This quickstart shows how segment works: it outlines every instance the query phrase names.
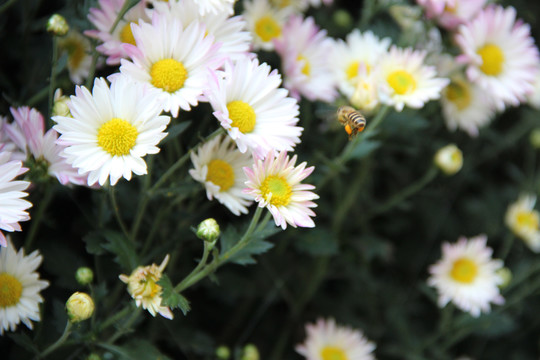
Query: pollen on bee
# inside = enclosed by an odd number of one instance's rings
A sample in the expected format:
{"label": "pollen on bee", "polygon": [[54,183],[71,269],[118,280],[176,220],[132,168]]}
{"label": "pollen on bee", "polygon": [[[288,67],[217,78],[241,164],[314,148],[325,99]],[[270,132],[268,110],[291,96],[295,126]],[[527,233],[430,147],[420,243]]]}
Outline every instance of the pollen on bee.
{"label": "pollen on bee", "polygon": [[350,134],[351,136],[352,130],[352,129],[349,124],[346,124],[345,126],[345,130],[349,136]]}

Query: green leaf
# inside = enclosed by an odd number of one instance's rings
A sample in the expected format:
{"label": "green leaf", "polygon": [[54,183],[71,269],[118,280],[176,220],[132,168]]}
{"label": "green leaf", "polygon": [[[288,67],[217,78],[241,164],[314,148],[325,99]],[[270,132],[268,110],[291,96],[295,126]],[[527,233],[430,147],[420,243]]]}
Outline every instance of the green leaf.
{"label": "green leaf", "polygon": [[[248,243],[235,254],[234,254],[227,260],[231,262],[242,265],[255,264],[256,262],[253,256],[264,253],[273,247],[275,244],[265,241],[265,239],[281,230],[281,228],[275,226],[273,222],[269,222],[263,229],[254,232],[251,236],[251,238]],[[229,226],[222,234],[221,239],[221,253],[223,254],[234,246],[240,239],[242,237],[233,226]]]}
{"label": "green leaf", "polygon": [[484,314],[476,319],[467,314],[464,314],[457,319],[455,324],[456,328],[472,328],[472,332],[481,335],[488,337],[498,337],[509,333],[513,331],[517,328],[517,324],[513,318],[507,314],[491,312],[492,313]]}
{"label": "green leaf", "polygon": [[174,125],[167,128],[168,135],[162,140],[161,144],[164,144],[177,137],[181,134],[191,125],[191,121],[181,121],[183,122]]}
{"label": "green leaf", "polygon": [[183,296],[175,291],[173,285],[171,281],[167,275],[163,274],[159,281],[157,282],[162,288],[162,305],[168,307],[172,309],[179,308],[185,316],[189,312],[191,308],[188,300]]}
{"label": "green leaf", "polygon": [[101,255],[105,253],[105,251],[102,245],[105,241],[105,240],[101,233],[96,231],[97,232],[92,232],[84,236],[82,240],[86,243],[86,249],[89,254],[97,255]]}
{"label": "green leaf", "polygon": [[139,263],[133,242],[128,239],[121,233],[107,230],[103,232],[103,235],[108,242],[102,245],[102,247],[116,255],[115,261],[119,263],[123,269],[130,270],[135,268]]}

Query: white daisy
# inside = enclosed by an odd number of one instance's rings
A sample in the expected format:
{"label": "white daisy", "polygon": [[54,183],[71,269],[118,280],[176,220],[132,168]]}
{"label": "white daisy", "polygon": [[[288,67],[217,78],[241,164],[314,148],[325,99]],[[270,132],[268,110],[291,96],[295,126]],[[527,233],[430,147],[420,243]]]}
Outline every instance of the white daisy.
{"label": "white daisy", "polygon": [[121,73],[129,76],[138,82],[148,84],[150,88],[149,92],[157,94],[163,103],[163,110],[171,112],[174,117],[178,116],[179,109],[188,110],[197,104],[208,82],[208,73],[210,69],[216,69],[222,64],[222,56],[216,54],[219,46],[210,35],[206,36],[204,24],[194,21],[185,27],[176,19],[169,20],[165,15],[154,12],[152,18],[152,24],[144,23],[131,25],[137,46],[126,44],[124,46],[132,62],[122,58],[120,69]]}
{"label": "white daisy", "polygon": [[366,74],[371,74],[383,54],[387,52],[392,40],[388,38],[380,39],[370,31],[361,33],[357,28],[347,35],[346,41],[339,39],[336,43],[334,50],[331,54],[334,74],[340,90],[347,98],[351,98],[355,91],[358,81],[363,79],[360,69],[364,69]]}
{"label": "white daisy", "polygon": [[163,271],[168,263],[169,255],[166,255],[162,263],[158,266],[154,264],[146,266],[138,266],[129,276],[124,274],[119,275],[119,279],[123,282],[127,284],[127,289],[129,293],[136,302],[137,307],[142,307],[150,312],[151,315],[155,317],[157,313],[166,318],[172,320],[173,318],[173,314],[170,308],[161,305],[162,299],[162,287],[156,283],[161,279]]}
{"label": "white daisy", "polygon": [[337,325],[333,318],[326,320],[321,318],[314,324],[306,324],[307,337],[304,343],[296,346],[296,351],[308,360],[375,360],[373,352],[377,346],[374,343],[368,340],[360,330],[354,329],[349,327]]}
{"label": "white daisy", "polygon": [[334,42],[328,37],[325,30],[320,30],[311,17],[304,19],[300,16],[293,15],[289,19],[283,29],[288,36],[275,40],[276,51],[281,57],[285,80],[283,86],[291,91],[291,95],[298,99],[302,96],[312,101],[319,100],[331,103],[337,96],[334,79],[330,72],[333,67],[327,55],[334,51],[333,46]]}
{"label": "white daisy", "polygon": [[237,144],[240,152],[246,152],[248,148],[255,152],[259,157],[264,157],[270,150],[285,151],[292,151],[294,146],[300,142],[300,136],[303,129],[296,126],[298,120],[299,108],[296,100],[287,96],[287,90],[279,87],[281,83],[281,77],[276,70],[270,72],[271,68],[265,63],[259,65],[257,58],[253,60],[245,58],[238,61],[234,65],[230,62],[225,62],[225,68],[223,72],[216,72],[214,78],[205,94],[214,109],[213,113]]}
{"label": "white daisy", "polygon": [[459,25],[470,21],[482,8],[485,4],[487,0],[417,0],[417,3],[425,9],[427,18],[435,18],[440,25],[445,28],[451,30],[455,29]]}
{"label": "white daisy", "polygon": [[297,158],[295,154],[291,160],[285,151],[274,157],[271,150],[265,160],[257,159],[251,168],[244,167],[244,171],[248,177],[245,192],[253,197],[260,207],[266,207],[272,214],[276,225],[286,229],[288,224],[294,227],[316,227],[311,217],[316,215],[311,209],[317,206],[312,200],[319,199],[318,195],[311,191],[316,188],[312,185],[300,183],[313,172],[314,166],[306,168],[306,161],[295,167]]}
{"label": "white daisy", "polygon": [[279,39],[283,36],[283,27],[288,17],[292,12],[292,8],[288,7],[277,9],[271,6],[269,0],[243,0],[244,10],[243,16],[246,20],[248,30],[253,34],[253,49],[258,50],[260,49],[270,51],[274,49],[274,40]]}
{"label": "white daisy", "polygon": [[9,108],[16,122],[6,125],[6,133],[12,140],[24,153],[25,163],[30,169],[30,173],[31,179],[48,179],[48,176],[56,177],[61,184],[65,185],[70,184],[83,185],[87,183],[87,176],[79,174],[77,170],[67,163],[65,158],[60,155],[64,151],[64,146],[57,144],[58,134],[53,128],[44,133],[45,125],[44,119],[41,113],[33,108],[26,107]]}
{"label": "white daisy", "polygon": [[252,164],[253,160],[250,154],[239,152],[229,136],[218,136],[198,148],[197,153],[193,152],[190,154],[194,169],[189,170],[190,175],[196,180],[204,184],[208,199],[212,200],[214,197],[236,215],[245,214],[248,212],[247,208],[251,203],[252,197],[243,192],[245,182],[247,178],[242,169],[243,168]]}
{"label": "white daisy", "polygon": [[495,106],[490,97],[484,90],[475,84],[470,82],[463,76],[452,76],[450,83],[442,92],[441,101],[442,109],[446,124],[449,130],[454,131],[458,128],[466,132],[471,136],[477,136],[480,128],[490,123],[495,116],[496,111]]}
{"label": "white daisy", "polygon": [[505,217],[505,223],[515,235],[522,239],[531,250],[536,253],[540,253],[540,213],[536,210],[534,208],[536,201],[536,196],[532,194],[521,194],[517,201],[511,204],[508,208]]}
{"label": "white daisy", "polygon": [[93,8],[89,9],[88,19],[97,28],[83,32],[88,36],[99,40],[102,43],[95,49],[107,56],[106,63],[109,65],[119,65],[121,58],[127,58],[127,54],[122,45],[124,43],[136,45],[131,29],[131,23],[137,23],[141,21],[149,22],[150,18],[146,14],[146,5],[145,1],[141,1],[132,7],[128,11],[118,23],[112,33],[110,31],[126,1],[127,0],[99,0],[99,8]]}
{"label": "white daisy", "polygon": [[71,81],[76,84],[81,84],[88,76],[92,62],[91,49],[91,45],[89,40],[76,30],[71,29],[67,35],[58,39],[58,46],[60,50],[60,54],[67,54],[67,67]]}
{"label": "white daisy", "polygon": [[530,26],[516,19],[516,11],[513,7],[489,6],[478,14],[472,21],[459,27],[455,40],[460,47],[463,53],[457,60],[467,64],[467,76],[471,81],[476,83],[488,94],[493,98],[499,110],[503,110],[507,104],[516,106],[525,100],[526,95],[533,91],[535,78],[538,70],[539,60],[538,50],[530,33]]}
{"label": "white daisy", "polygon": [[[10,153],[6,151],[0,151],[0,229],[8,232],[21,231],[19,221],[26,221],[30,219],[28,212],[26,210],[33,205],[22,198],[28,195],[25,191],[31,183],[27,181],[13,180],[18,176],[26,172],[28,169],[22,167],[22,161],[9,161],[11,157]],[[0,246],[6,246],[6,239],[1,230],[0,233]]]}
{"label": "white daisy", "polygon": [[42,257],[37,250],[25,257],[23,249],[16,251],[10,239],[7,242],[7,247],[0,249],[0,335],[3,335],[4,331],[15,331],[18,324],[22,321],[30,330],[34,327],[31,321],[40,321],[40,317],[39,304],[43,302],[43,299],[39,293],[49,285],[48,281],[38,279],[40,274],[35,271],[42,262]]}
{"label": "white daisy", "polygon": [[437,78],[435,67],[425,65],[424,60],[426,53],[423,51],[416,51],[411,48],[402,49],[394,46],[392,46],[388,54],[382,57],[378,66],[380,85],[379,92],[381,102],[392,106],[398,111],[401,111],[405,106],[413,108],[422,108],[427,101],[439,98],[441,91],[450,81],[444,78]]}
{"label": "white daisy", "polygon": [[166,2],[159,2],[155,4],[154,11],[164,15],[170,20],[174,19],[178,19],[185,28],[193,22],[199,22],[205,25],[207,34],[212,35],[216,44],[219,44],[218,54],[220,54],[227,58],[234,60],[245,57],[249,52],[252,38],[251,33],[246,30],[246,22],[241,16],[229,17],[228,13],[224,12],[200,14],[198,7],[194,0],[172,1]]}
{"label": "white daisy", "polygon": [[72,96],[69,104],[72,117],[54,116],[53,120],[58,123],[53,128],[61,134],[59,142],[67,147],[62,155],[66,157],[68,163],[79,169],[80,174],[88,173],[88,186],[98,182],[101,186],[110,178],[111,185],[115,185],[121,176],[130,181],[132,172],[138,175],[147,174],[146,162],[141,158],[147,154],[154,154],[159,152],[157,145],[167,134],[163,132],[171,118],[161,115],[161,107],[155,95],[125,76],[117,76],[109,87],[103,78],[96,78],[92,93],[84,87],[76,87],[76,96]]}
{"label": "white daisy", "polygon": [[204,16],[209,13],[216,14],[214,15],[223,14],[232,14],[234,11],[233,7],[236,0],[194,0],[199,9],[200,15]]}
{"label": "white daisy", "polygon": [[505,299],[500,295],[499,286],[504,280],[497,271],[503,267],[503,261],[492,259],[492,249],[486,246],[487,238],[484,234],[468,239],[462,236],[457,243],[452,244],[445,242],[442,246],[442,258],[435,264],[429,267],[429,271],[431,275],[427,281],[429,285],[435,287],[440,295],[438,303],[441,308],[445,306],[451,301],[460,309],[469,313],[474,317],[478,317],[483,312],[487,314],[490,310],[490,303],[503,304]]}

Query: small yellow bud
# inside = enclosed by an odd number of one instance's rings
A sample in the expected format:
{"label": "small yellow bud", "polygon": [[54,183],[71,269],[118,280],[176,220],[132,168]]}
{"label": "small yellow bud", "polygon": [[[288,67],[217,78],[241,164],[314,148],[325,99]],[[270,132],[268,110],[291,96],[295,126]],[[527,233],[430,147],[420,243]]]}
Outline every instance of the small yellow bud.
{"label": "small yellow bud", "polygon": [[66,19],[62,16],[58,14],[53,14],[49,19],[47,23],[47,28],[46,26],[47,31],[57,36],[62,36],[66,35],[69,30],[69,26],[67,23]]}
{"label": "small yellow bud", "polygon": [[502,288],[500,289],[507,287],[510,283],[512,279],[512,273],[510,269],[506,267],[504,267],[497,270],[496,273],[498,275],[502,278],[503,281],[500,285],[499,283],[499,288]]}
{"label": "small yellow bud", "polygon": [[54,97],[54,102],[52,112],[52,116],[60,116],[71,117],[70,109],[69,108],[68,104],[70,100],[67,96],[63,95],[61,89],[57,89],[55,92]]}
{"label": "small yellow bud", "polygon": [[227,346],[223,345],[220,345],[216,350],[216,357],[221,360],[226,360],[230,358],[230,350]]}
{"label": "small yellow bud", "polygon": [[461,151],[455,144],[451,144],[442,148],[437,151],[434,157],[434,161],[438,168],[442,171],[447,175],[452,175],[458,172],[462,168],[463,162],[463,156]]}
{"label": "small yellow bud", "polygon": [[69,318],[72,323],[80,322],[87,319],[91,317],[94,311],[94,303],[92,299],[88,294],[81,292],[76,292],[70,296],[66,303],[66,310]]}
{"label": "small yellow bud", "polygon": [[532,146],[537,149],[540,149],[540,128],[537,128],[531,131],[529,139]]}
{"label": "small yellow bud", "polygon": [[253,344],[248,344],[244,347],[241,359],[242,360],[259,360],[260,356],[257,347]]}
{"label": "small yellow bud", "polygon": [[200,223],[197,228],[196,235],[201,239],[207,242],[214,243],[220,235],[220,229],[218,224],[214,218],[208,218]]}
{"label": "small yellow bud", "polygon": [[93,276],[94,275],[92,269],[91,269],[87,267],[81,267],[77,269],[75,276],[78,283],[82,285],[87,285],[93,282]]}

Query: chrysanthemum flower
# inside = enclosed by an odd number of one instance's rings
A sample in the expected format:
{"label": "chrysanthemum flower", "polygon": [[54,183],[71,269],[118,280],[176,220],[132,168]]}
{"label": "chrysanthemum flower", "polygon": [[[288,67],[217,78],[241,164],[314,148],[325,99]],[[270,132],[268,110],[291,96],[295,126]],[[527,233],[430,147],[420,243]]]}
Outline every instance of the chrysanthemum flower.
{"label": "chrysanthemum flower", "polygon": [[242,169],[252,164],[253,160],[249,153],[240,153],[229,136],[219,136],[200,146],[196,153],[193,152],[190,154],[194,169],[189,170],[190,175],[196,180],[204,184],[208,199],[211,200],[215,197],[218,201],[227,207],[235,215],[245,214],[249,211],[245,208],[251,204],[252,197],[243,192],[244,184],[247,179]]}
{"label": "chrysanthemum flower", "polygon": [[362,33],[356,29],[346,36],[346,41],[339,39],[335,45],[334,50],[331,54],[334,74],[340,90],[342,94],[349,98],[354,94],[358,81],[362,79],[362,68],[368,76],[376,66],[382,55],[386,53],[391,43],[389,38],[380,39],[370,31]]}
{"label": "chrysanthemum flower", "polygon": [[88,30],[83,33],[88,36],[99,40],[102,44],[96,47],[96,50],[107,56],[106,63],[109,65],[119,65],[121,58],[127,58],[128,56],[122,45],[125,43],[135,45],[135,40],[131,28],[131,23],[137,23],[141,21],[149,22],[150,18],[146,14],[146,1],[141,1],[131,8],[118,23],[112,33],[110,31],[126,0],[99,0],[99,8],[90,8],[88,18],[96,28],[95,30]]}
{"label": "chrysanthemum flower", "polygon": [[469,21],[471,19],[480,11],[485,4],[487,0],[417,0],[417,3],[425,9],[427,18],[435,18],[441,26],[447,29],[454,29],[459,25]]}
{"label": "chrysanthemum flower", "polygon": [[537,74],[534,84],[534,88],[532,92],[527,96],[527,100],[528,104],[538,110],[540,110],[540,71],[538,71]]}
{"label": "chrysanthemum flower", "polygon": [[471,136],[477,136],[480,128],[490,123],[495,115],[495,106],[488,94],[484,90],[474,83],[469,82],[464,76],[455,76],[451,78],[450,84],[442,91],[441,101],[443,113],[447,127],[453,132],[458,128],[466,132]]}
{"label": "chrysanthemum flower", "polygon": [[194,0],[194,1],[198,7],[200,15],[203,16],[210,13],[217,15],[220,14],[232,14],[234,11],[233,7],[236,0]]}
{"label": "chrysanthemum flower", "polygon": [[11,153],[10,160],[19,160],[24,161],[26,158],[25,154],[21,151],[8,135],[7,131],[7,127],[9,126],[8,118],[4,116],[0,116],[0,152],[7,152]]}
{"label": "chrysanthemum flower", "polygon": [[91,93],[84,87],[76,87],[76,96],[71,97],[70,109],[72,117],[56,116],[52,119],[58,123],[54,127],[61,135],[58,141],[66,147],[62,156],[66,157],[68,163],[79,169],[80,174],[88,173],[88,186],[98,182],[101,186],[110,178],[111,185],[115,185],[121,176],[130,181],[132,172],[138,175],[147,174],[146,162],[141,158],[147,154],[154,154],[159,152],[157,145],[166,135],[164,131],[171,118],[161,115],[161,105],[155,95],[125,76],[117,76],[109,87],[103,78],[96,79]]}
{"label": "chrysanthemum flower", "polygon": [[281,152],[276,157],[272,150],[267,156],[265,160],[257,159],[252,168],[243,168],[248,178],[245,191],[253,197],[260,207],[266,207],[271,213],[277,226],[286,229],[288,224],[294,227],[315,227],[312,218],[316,214],[310,209],[317,206],[312,200],[319,199],[318,195],[311,191],[316,188],[312,185],[300,183],[313,172],[314,166],[306,168],[306,161],[295,167],[297,158],[295,154],[291,160],[286,152]]}
{"label": "chrysanthemum flower", "polygon": [[[13,180],[18,176],[26,172],[27,168],[22,168],[22,161],[9,161],[11,154],[5,150],[0,153],[0,229],[8,232],[21,231],[19,221],[26,221],[30,219],[29,215],[26,210],[33,205],[22,198],[28,195],[25,191],[31,183],[27,181]],[[6,238],[0,230],[0,246],[6,246]]]}
{"label": "chrysanthemum flower", "polygon": [[269,0],[244,0],[244,11],[243,15],[246,20],[248,30],[253,34],[253,49],[258,50],[260,49],[270,51],[274,49],[274,40],[279,39],[283,36],[283,27],[287,18],[292,13],[292,8],[288,7],[277,9],[271,6]]}
{"label": "chrysanthemum flower", "polygon": [[535,78],[538,70],[539,60],[538,51],[530,34],[530,27],[519,20],[516,21],[516,10],[512,7],[490,6],[479,13],[477,17],[470,22],[459,27],[455,40],[462,50],[463,54],[458,57],[459,61],[467,64],[467,76],[471,81],[476,83],[488,94],[493,98],[499,110],[503,110],[507,104],[516,106],[525,100],[525,96],[533,91]]}
{"label": "chrysanthemum flower", "polygon": [[25,160],[25,164],[30,167],[31,171],[32,179],[49,175],[57,178],[60,183],[64,185],[70,184],[83,185],[87,183],[87,176],[79,174],[77,169],[67,163],[66,159],[60,155],[65,147],[56,143],[58,134],[53,128],[44,133],[45,125],[44,119],[41,113],[33,108],[26,107],[12,108],[10,109],[15,121],[14,123],[6,125],[6,131],[8,135],[12,140],[24,154]]}
{"label": "chrysanthemum flower", "polygon": [[304,343],[296,346],[296,351],[308,360],[375,360],[373,352],[376,347],[374,343],[368,340],[360,330],[354,329],[349,327],[337,325],[333,317],[327,320],[321,318],[314,324],[306,324],[307,337]]}
{"label": "chrysanthemum flower", "polygon": [[137,307],[141,306],[145,309],[149,311],[151,315],[155,317],[157,313],[168,319],[173,319],[173,314],[169,308],[161,305],[162,299],[162,287],[156,283],[161,279],[163,271],[168,263],[169,255],[166,256],[160,265],[153,264],[148,266],[138,266],[129,276],[122,274],[119,277],[121,281],[127,284],[127,289],[129,293],[136,302]]}
{"label": "chrysanthemum flower", "polygon": [[240,16],[230,17],[226,12],[199,14],[199,8],[194,0],[183,0],[181,1],[157,2],[154,7],[154,11],[164,15],[170,20],[177,19],[185,28],[195,21],[204,24],[207,34],[213,36],[216,44],[220,44],[217,53],[234,61],[244,57],[249,54],[252,37],[250,32],[246,30],[246,21]]}
{"label": "chrysanthemum flower", "polygon": [[533,252],[538,253],[540,252],[540,213],[536,210],[534,208],[536,201],[536,196],[529,194],[522,194],[517,201],[511,204],[508,208],[505,217],[506,224],[516,236],[522,239],[525,243]]}
{"label": "chrysanthemum flower", "polygon": [[37,250],[25,257],[23,249],[16,251],[10,239],[8,239],[6,248],[0,248],[0,335],[3,335],[4,331],[15,331],[18,324],[22,321],[29,329],[33,328],[32,321],[40,321],[40,317],[39,304],[44,301],[39,292],[49,286],[49,282],[44,280],[39,280],[39,274],[35,271],[42,262],[42,257]]}
{"label": "chrysanthemum flower", "polygon": [[226,62],[224,72],[217,72],[208,90],[205,94],[215,111],[213,113],[237,144],[240,152],[246,152],[248,148],[255,152],[259,157],[263,157],[271,150],[284,151],[292,151],[295,144],[300,142],[299,137],[303,129],[296,126],[298,120],[299,108],[296,100],[287,96],[288,90],[280,88],[281,77],[276,70],[270,72],[271,68],[265,63],[259,65],[257,58],[253,60],[245,58],[238,61],[234,65],[230,62]]}
{"label": "chrysanthemum flower", "polygon": [[487,238],[484,234],[468,239],[462,236],[457,243],[452,244],[445,242],[442,246],[442,258],[435,264],[429,267],[429,271],[431,275],[428,280],[428,284],[436,288],[439,294],[439,299],[438,303],[441,308],[445,306],[451,301],[460,309],[469,313],[474,317],[478,317],[482,312],[486,313],[490,311],[490,303],[503,304],[505,299],[500,295],[499,286],[504,279],[496,272],[503,267],[503,261],[492,259],[492,249],[486,246]]}
{"label": "chrysanthemum flower", "polygon": [[435,68],[424,63],[424,59],[426,54],[424,51],[415,51],[411,48],[402,49],[392,46],[388,54],[381,59],[379,65],[380,92],[381,102],[393,106],[397,111],[401,111],[405,106],[413,108],[422,108],[427,101],[439,98],[441,91],[450,81],[444,78],[437,78]]}
{"label": "chrysanthemum flower", "polygon": [[87,38],[77,31],[73,29],[69,31],[67,35],[58,39],[58,45],[61,54],[66,53],[67,55],[67,67],[71,81],[76,84],[80,84],[88,77],[92,61],[91,50],[91,44]]}
{"label": "chrysanthemum flower", "polygon": [[288,36],[275,40],[275,50],[281,57],[285,80],[283,86],[291,91],[291,95],[298,99],[302,96],[312,101],[319,100],[327,102],[333,101],[337,96],[334,79],[330,72],[333,66],[329,61],[328,54],[333,52],[333,41],[327,35],[325,30],[320,30],[311,17],[304,19],[300,16],[292,15],[282,29]]}
{"label": "chrysanthemum flower", "polygon": [[218,68],[222,62],[222,56],[216,54],[220,45],[215,44],[213,37],[205,34],[205,27],[200,23],[195,21],[185,27],[176,19],[168,20],[167,16],[155,12],[152,17],[152,24],[144,23],[131,25],[137,46],[123,44],[132,62],[122,58],[120,69],[121,73],[131,77],[138,82],[148,84],[150,93],[157,94],[162,102],[162,109],[171,112],[174,117],[178,116],[179,109],[190,110],[191,106],[196,106],[204,90],[207,86],[209,70]]}

